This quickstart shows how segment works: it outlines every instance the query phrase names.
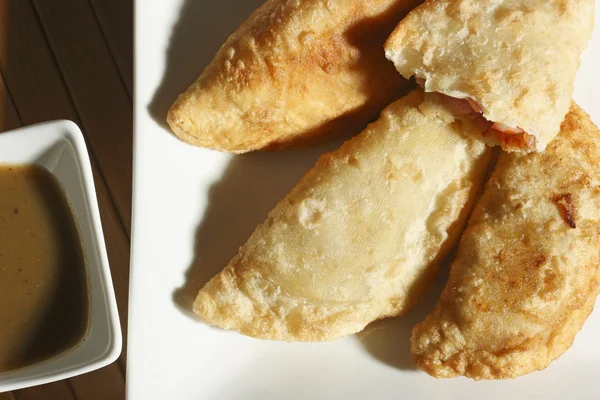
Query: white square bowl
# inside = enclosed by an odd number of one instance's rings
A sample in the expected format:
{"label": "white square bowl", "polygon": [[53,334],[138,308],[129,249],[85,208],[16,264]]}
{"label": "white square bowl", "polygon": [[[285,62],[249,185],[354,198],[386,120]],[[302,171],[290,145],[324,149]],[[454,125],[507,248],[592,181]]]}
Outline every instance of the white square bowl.
{"label": "white square bowl", "polygon": [[87,266],[87,276],[89,296],[89,323],[87,333],[82,342],[70,349],[48,360],[12,372],[0,373],[0,392],[8,391],[52,382],[92,371],[107,365],[116,360],[121,352],[122,340],[118,314],[102,230],[91,166],[83,135],[75,123],[65,120],[59,120],[26,127],[0,134],[0,164],[37,164],[47,169],[57,178],[65,191],[72,208],[79,230]]}

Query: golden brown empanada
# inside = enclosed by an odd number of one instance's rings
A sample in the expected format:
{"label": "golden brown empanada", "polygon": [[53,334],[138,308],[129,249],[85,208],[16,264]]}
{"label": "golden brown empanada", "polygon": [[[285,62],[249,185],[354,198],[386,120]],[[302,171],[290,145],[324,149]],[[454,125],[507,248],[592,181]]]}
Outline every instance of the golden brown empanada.
{"label": "golden brown empanada", "polygon": [[409,14],[396,28],[385,44],[386,55],[405,78],[415,76],[427,92],[443,93],[456,114],[468,118],[480,118],[489,121],[490,128],[482,138],[489,144],[500,144],[505,151],[542,151],[559,131],[561,122],[568,111],[572,95],[574,78],[579,66],[580,54],[591,35],[593,27],[594,0],[503,0],[491,1],[469,0],[429,0]]}
{"label": "golden brown empanada", "polygon": [[423,92],[418,91],[392,104],[383,111],[379,120],[337,150],[321,157],[314,168],[305,175],[294,189],[269,214],[223,271],[211,280],[199,293],[193,307],[195,313],[208,323],[258,338],[291,341],[327,341],[360,331],[373,320],[403,313],[415,303],[435,273],[438,262],[455,244],[469,213],[476,194],[482,186],[492,151],[479,141],[466,137],[462,132],[478,129],[475,125],[458,123],[438,104],[423,101]]}
{"label": "golden brown empanada", "polygon": [[422,0],[269,0],[251,15],[239,29],[231,35],[201,75],[171,107],[167,120],[175,134],[185,141],[194,145],[241,154],[252,150],[296,147],[311,144],[341,133],[357,133],[388,104],[405,93],[409,85],[385,58],[383,43],[398,21],[411,9],[420,4]]}
{"label": "golden brown empanada", "polygon": [[418,366],[433,376],[448,377],[463,375],[475,379],[498,379],[511,378],[544,368],[568,349],[590,313],[598,293],[600,272],[600,133],[585,113],[574,102],[559,134],[543,153],[525,155],[514,153],[501,156],[482,197],[478,202],[461,241],[456,259],[451,267],[449,280],[434,311],[423,322],[414,328],[412,336],[412,352]]}

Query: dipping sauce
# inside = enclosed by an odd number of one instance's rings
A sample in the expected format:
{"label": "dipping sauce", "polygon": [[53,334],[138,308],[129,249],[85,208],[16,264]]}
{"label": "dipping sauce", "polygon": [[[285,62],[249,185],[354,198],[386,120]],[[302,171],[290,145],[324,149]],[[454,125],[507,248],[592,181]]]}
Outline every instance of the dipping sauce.
{"label": "dipping sauce", "polygon": [[86,335],[89,317],[89,305],[86,266],[79,234],[73,215],[65,194],[57,179],[44,168],[31,165],[14,165],[0,164],[0,373],[28,366],[51,358],[77,345]]}

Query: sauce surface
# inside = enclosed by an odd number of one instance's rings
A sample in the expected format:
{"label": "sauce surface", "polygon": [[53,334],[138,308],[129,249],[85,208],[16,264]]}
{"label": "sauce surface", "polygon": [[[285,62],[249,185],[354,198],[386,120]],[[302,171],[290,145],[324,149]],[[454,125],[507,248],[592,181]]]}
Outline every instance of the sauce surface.
{"label": "sauce surface", "polygon": [[31,165],[12,165],[0,164],[0,373],[17,369],[49,359],[73,347],[82,341],[87,331],[89,317],[88,294],[86,267],[79,233],[70,207],[62,188],[56,178],[44,168]]}

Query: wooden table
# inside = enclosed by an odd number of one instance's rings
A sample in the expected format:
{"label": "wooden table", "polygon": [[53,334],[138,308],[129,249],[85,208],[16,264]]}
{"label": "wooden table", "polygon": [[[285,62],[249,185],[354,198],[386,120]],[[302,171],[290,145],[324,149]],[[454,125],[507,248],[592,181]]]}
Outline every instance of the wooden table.
{"label": "wooden table", "polygon": [[[0,132],[39,122],[63,118],[75,121],[84,133],[91,157],[106,243],[119,310],[124,342],[127,335],[127,317],[131,207],[133,78],[133,0],[0,0]],[[78,400],[123,399],[125,395],[125,379],[126,344],[118,361],[105,368],[67,380],[41,386],[0,394],[0,400],[26,400],[35,399]]]}

